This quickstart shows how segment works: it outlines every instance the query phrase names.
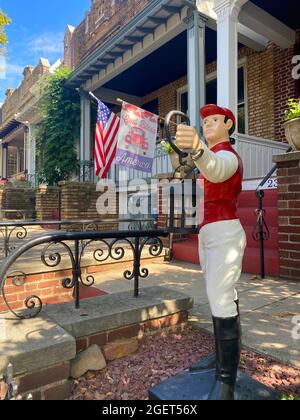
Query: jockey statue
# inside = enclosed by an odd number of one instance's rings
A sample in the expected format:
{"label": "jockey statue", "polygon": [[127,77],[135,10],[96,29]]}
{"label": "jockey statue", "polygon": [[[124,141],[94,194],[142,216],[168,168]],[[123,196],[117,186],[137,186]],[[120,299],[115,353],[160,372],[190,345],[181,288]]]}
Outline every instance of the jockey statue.
{"label": "jockey statue", "polygon": [[215,381],[210,392],[208,399],[213,400],[233,400],[241,349],[241,334],[237,292],[236,285],[240,277],[243,257],[246,244],[246,236],[237,214],[238,197],[242,190],[243,170],[242,161],[232,146],[231,136],[235,130],[236,124],[235,116],[229,109],[220,107],[216,105],[206,105],[199,110],[203,121],[203,131],[208,147],[200,140],[195,128],[181,124],[177,127],[176,144],[180,150],[190,149],[190,156],[201,173],[201,178],[204,183],[204,219],[200,225],[199,240],[199,253],[202,269],[205,277],[207,293],[212,314],[216,349],[216,353],[190,367],[190,371],[197,372],[215,368],[216,372]]}

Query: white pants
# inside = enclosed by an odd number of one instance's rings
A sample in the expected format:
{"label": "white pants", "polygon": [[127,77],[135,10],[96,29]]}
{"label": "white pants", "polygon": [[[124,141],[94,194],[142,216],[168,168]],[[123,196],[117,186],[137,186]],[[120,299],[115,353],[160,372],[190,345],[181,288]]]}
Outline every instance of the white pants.
{"label": "white pants", "polygon": [[200,230],[199,237],[199,255],[203,272],[205,277],[207,293],[212,314],[214,317],[225,318],[233,317],[237,315],[237,308],[234,301],[238,298],[236,288],[235,288],[241,274],[243,257],[246,244],[246,236],[243,228],[239,220],[232,220],[217,222],[206,225]]}

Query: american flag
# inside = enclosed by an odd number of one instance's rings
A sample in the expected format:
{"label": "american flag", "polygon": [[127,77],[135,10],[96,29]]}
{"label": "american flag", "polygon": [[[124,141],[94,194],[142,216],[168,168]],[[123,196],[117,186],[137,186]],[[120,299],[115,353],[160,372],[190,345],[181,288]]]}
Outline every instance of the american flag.
{"label": "american flag", "polygon": [[111,166],[116,153],[118,138],[117,136],[120,124],[120,118],[113,113],[109,109],[105,104],[98,100],[98,106],[97,119],[95,141],[95,165],[96,175],[100,178],[105,178]]}

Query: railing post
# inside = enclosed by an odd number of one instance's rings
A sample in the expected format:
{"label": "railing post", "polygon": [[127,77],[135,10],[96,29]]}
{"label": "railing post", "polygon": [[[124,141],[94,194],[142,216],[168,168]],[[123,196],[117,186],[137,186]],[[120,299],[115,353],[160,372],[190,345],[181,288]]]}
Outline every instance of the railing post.
{"label": "railing post", "polygon": [[265,262],[264,241],[264,227],[263,202],[264,192],[262,189],[258,191],[259,207],[259,228],[260,248],[260,263],[261,279],[265,279]]}
{"label": "railing post", "polygon": [[80,297],[79,284],[79,280],[81,276],[81,272],[79,254],[79,240],[75,240],[75,252],[74,257],[75,263],[75,267],[73,267],[73,277],[74,291],[75,309],[79,309],[80,307]]}
{"label": "railing post", "polygon": [[6,258],[9,254],[9,239],[8,228],[9,227],[5,226],[5,231],[4,244],[4,248],[5,256]]}
{"label": "railing post", "polygon": [[135,239],[135,243],[134,262],[134,297],[136,297],[136,299],[139,295],[139,285],[140,265],[140,260],[141,256],[140,249],[140,239],[141,238],[137,237]]}

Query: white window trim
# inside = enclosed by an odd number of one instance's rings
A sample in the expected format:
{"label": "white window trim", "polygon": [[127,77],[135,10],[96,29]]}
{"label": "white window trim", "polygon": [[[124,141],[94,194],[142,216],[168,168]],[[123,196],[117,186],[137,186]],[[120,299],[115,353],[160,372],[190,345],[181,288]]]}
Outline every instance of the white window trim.
{"label": "white window trim", "polygon": [[[245,134],[248,135],[249,126],[248,121],[248,94],[247,83],[248,79],[247,74],[247,58],[245,57],[241,59],[240,59],[238,63],[238,69],[243,67],[244,71],[244,94],[245,114]],[[187,84],[177,89],[177,109],[180,110],[181,108],[181,96],[182,94],[187,92],[188,90],[188,86]],[[206,75],[206,83],[216,79],[217,77],[217,70]],[[242,103],[238,103],[239,106]]]}

